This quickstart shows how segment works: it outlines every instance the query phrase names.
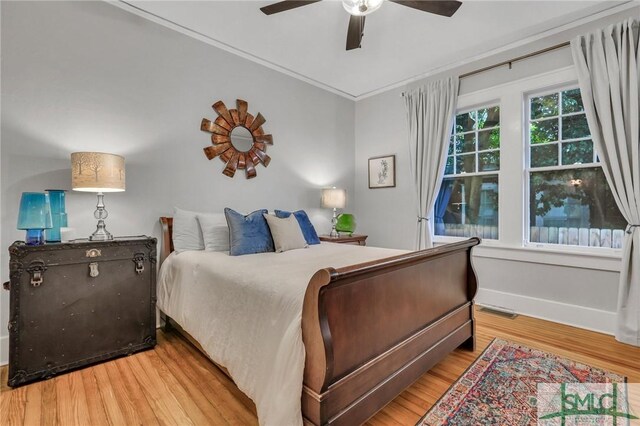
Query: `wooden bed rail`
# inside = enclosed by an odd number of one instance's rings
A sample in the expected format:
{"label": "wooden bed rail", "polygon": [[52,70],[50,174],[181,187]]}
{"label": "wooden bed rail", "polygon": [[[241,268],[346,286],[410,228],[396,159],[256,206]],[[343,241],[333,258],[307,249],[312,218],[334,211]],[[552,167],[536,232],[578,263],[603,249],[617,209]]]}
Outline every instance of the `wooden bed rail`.
{"label": "wooden bed rail", "polygon": [[332,281],[348,278],[354,275],[361,275],[366,273],[373,272],[392,267],[398,268],[414,262],[419,262],[429,258],[434,258],[454,252],[458,252],[462,249],[466,249],[481,244],[481,238],[473,237],[466,240],[436,247],[412,252],[383,259],[335,269],[331,276]]}
{"label": "wooden bed rail", "polygon": [[162,232],[161,249],[159,265],[168,257],[170,253],[174,251],[173,238],[172,240],[173,224],[173,217],[160,217],[161,228]]}
{"label": "wooden bed rail", "polygon": [[[356,425],[364,422],[458,346],[475,349],[475,324],[473,312],[473,300],[477,291],[477,279],[471,263],[471,249],[481,243],[477,237],[464,241],[337,269],[325,268],[316,272],[310,280],[304,297],[302,315],[302,333],[306,354],[302,400],[302,412],[305,425]],[[163,232],[161,262],[173,251],[172,232],[172,217],[160,217]]]}
{"label": "wooden bed rail", "polygon": [[452,350],[463,343],[472,348],[475,342],[473,314],[473,302],[477,289],[477,280],[471,265],[471,248],[481,243],[478,237],[465,241],[338,269],[328,268],[318,271],[312,278],[305,294],[302,323],[306,355],[303,398],[303,411],[307,422],[318,425],[331,424],[358,424],[365,421]]}

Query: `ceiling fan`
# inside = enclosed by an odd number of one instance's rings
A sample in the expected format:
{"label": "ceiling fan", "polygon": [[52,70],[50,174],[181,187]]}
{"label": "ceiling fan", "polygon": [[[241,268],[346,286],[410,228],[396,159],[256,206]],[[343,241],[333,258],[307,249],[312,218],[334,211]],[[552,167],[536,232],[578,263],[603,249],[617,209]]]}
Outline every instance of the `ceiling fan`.
{"label": "ceiling fan", "polygon": [[[350,50],[360,48],[364,30],[365,16],[375,11],[380,8],[384,0],[342,0],[343,6],[347,12],[351,15],[349,20],[346,45],[346,50]],[[459,1],[437,0],[415,0],[411,1],[399,0],[386,0],[388,1],[419,10],[447,17],[451,17],[458,9],[463,4]],[[275,14],[321,1],[322,0],[285,0],[260,8],[261,11],[267,15]]]}

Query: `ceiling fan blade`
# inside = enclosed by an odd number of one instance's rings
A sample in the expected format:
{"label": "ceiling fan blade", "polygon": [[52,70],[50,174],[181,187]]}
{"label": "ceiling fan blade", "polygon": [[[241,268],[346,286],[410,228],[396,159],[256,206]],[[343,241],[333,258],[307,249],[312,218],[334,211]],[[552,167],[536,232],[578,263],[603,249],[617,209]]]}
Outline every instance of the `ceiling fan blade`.
{"label": "ceiling fan blade", "polygon": [[346,50],[350,50],[362,47],[361,46],[361,42],[363,35],[365,20],[365,16],[357,16],[351,15],[349,21],[347,37],[346,44]]}
{"label": "ceiling fan blade", "polygon": [[445,1],[437,0],[433,1],[425,0],[388,0],[391,2],[423,11],[447,17],[451,17],[458,9],[463,4],[459,1]]}
{"label": "ceiling fan blade", "polygon": [[269,15],[282,12],[314,3],[321,1],[322,0],[285,0],[260,8],[260,9],[264,14]]}

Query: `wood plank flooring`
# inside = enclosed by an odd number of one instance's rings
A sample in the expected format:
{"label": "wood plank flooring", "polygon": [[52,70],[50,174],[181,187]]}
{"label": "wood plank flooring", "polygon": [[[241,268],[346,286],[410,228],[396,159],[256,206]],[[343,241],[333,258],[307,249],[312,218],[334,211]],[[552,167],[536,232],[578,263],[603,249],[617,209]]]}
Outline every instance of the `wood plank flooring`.
{"label": "wood plank flooring", "polygon": [[[159,330],[158,337],[159,343],[155,349],[95,366],[15,389],[7,388],[7,367],[0,367],[0,425],[82,425],[257,425],[254,405],[225,375],[190,344],[174,332],[165,334]],[[629,382],[640,382],[640,348],[618,343],[610,336],[522,316],[512,320],[486,313],[477,312],[478,350],[473,353],[462,350],[456,350],[368,421],[368,426],[399,425],[413,425],[466,369],[494,337],[500,337],[628,376]]]}

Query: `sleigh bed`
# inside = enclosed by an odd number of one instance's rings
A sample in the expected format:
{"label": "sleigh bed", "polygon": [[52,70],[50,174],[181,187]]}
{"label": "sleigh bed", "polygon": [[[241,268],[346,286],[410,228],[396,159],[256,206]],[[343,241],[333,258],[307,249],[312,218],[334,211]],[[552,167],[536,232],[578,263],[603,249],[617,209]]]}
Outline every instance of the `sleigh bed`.
{"label": "sleigh bed", "polygon": [[[353,425],[363,423],[453,350],[461,346],[473,350],[475,346],[475,328],[473,312],[473,301],[477,288],[476,276],[471,263],[471,248],[481,243],[478,238],[420,251],[410,252],[333,269],[330,264],[311,273],[308,284],[304,283],[301,319],[302,339],[304,346],[304,367],[301,406],[303,423],[317,425]],[[172,217],[160,217],[163,235],[161,257],[161,263],[173,253],[172,230]],[[198,347],[202,347],[192,330],[172,318],[188,319],[189,313],[162,312],[167,324],[175,323]],[[323,243],[322,248],[316,248],[317,253],[330,252],[337,244]],[[287,274],[287,263],[281,265],[283,276]],[[367,250],[367,247],[357,247],[352,250]],[[305,256],[313,252],[303,249]],[[210,356],[218,365],[223,364]]]}

